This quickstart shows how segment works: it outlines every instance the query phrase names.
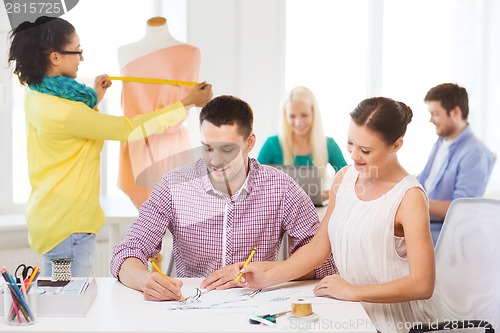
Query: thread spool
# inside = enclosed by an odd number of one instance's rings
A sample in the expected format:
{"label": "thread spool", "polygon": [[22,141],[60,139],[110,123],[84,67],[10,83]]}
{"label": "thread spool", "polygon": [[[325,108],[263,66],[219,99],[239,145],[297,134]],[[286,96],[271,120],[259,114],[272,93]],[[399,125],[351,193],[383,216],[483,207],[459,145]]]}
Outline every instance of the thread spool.
{"label": "thread spool", "polygon": [[64,258],[66,259],[56,259],[52,260],[52,281],[70,281],[72,276],[71,273],[71,263],[72,259],[68,259]]}
{"label": "thread spool", "polygon": [[308,302],[303,299],[297,299],[297,301],[293,302],[292,305],[292,316],[297,317],[304,317],[309,316],[313,314],[312,307],[312,303]]}

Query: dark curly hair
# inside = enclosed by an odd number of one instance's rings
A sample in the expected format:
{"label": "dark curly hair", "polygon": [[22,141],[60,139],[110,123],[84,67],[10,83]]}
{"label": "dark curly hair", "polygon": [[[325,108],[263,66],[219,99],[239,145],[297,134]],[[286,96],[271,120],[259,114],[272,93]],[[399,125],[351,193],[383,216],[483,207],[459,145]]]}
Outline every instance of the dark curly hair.
{"label": "dark curly hair", "polygon": [[70,43],[75,30],[74,26],[64,19],[44,16],[40,16],[34,23],[27,21],[22,23],[10,32],[11,43],[8,61],[15,64],[13,73],[17,75],[21,84],[36,84],[40,83],[48,68],[49,64],[49,56],[51,52],[62,50]]}

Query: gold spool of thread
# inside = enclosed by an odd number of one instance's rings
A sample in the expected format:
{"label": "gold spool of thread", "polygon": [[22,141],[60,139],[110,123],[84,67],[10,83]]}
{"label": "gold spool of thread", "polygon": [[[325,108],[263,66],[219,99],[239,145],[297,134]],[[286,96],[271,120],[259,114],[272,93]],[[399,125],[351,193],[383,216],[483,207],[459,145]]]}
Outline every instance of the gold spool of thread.
{"label": "gold spool of thread", "polygon": [[298,300],[292,303],[292,316],[298,317],[302,317],[309,316],[313,314],[312,308],[312,304],[309,302],[307,302],[302,299],[298,299]]}

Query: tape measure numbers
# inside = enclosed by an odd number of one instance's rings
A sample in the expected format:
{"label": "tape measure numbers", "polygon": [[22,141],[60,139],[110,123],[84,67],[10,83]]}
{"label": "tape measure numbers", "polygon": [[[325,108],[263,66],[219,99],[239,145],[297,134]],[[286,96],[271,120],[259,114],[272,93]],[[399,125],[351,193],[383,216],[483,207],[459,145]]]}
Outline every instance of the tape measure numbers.
{"label": "tape measure numbers", "polygon": [[179,86],[195,86],[200,83],[191,81],[171,80],[163,79],[149,78],[127,77],[112,76],[108,76],[108,80],[117,80],[125,82],[135,82],[142,83],[159,84]]}

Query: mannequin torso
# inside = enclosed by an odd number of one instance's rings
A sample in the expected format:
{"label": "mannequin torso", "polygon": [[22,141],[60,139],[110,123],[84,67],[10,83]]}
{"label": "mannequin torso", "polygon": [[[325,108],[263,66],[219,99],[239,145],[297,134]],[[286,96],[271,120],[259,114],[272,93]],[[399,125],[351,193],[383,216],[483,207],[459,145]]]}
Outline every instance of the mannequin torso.
{"label": "mannequin torso", "polygon": [[182,43],[171,36],[167,26],[166,19],[162,17],[155,17],[147,20],[146,32],[143,38],[133,43],[122,46],[118,48],[118,61],[120,69],[123,69],[127,64],[133,60],[141,57],[159,49],[182,44]]}
{"label": "mannequin torso", "polygon": [[[151,190],[164,173],[190,162],[192,158],[188,153],[192,147],[187,128],[181,122],[161,133],[149,136],[144,141],[125,142],[121,144],[120,164],[118,185],[138,208],[149,197]],[[200,50],[195,46],[177,41],[169,34],[165,18],[153,18],[148,21],[145,37],[136,42],[122,46],[118,50],[118,57],[120,72],[123,76],[191,81],[198,81],[198,76],[201,60]],[[148,113],[180,100],[187,95],[190,88],[170,85],[148,84],[129,82],[124,82],[122,90],[122,106],[124,114],[130,117],[140,114]]]}

